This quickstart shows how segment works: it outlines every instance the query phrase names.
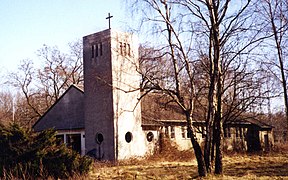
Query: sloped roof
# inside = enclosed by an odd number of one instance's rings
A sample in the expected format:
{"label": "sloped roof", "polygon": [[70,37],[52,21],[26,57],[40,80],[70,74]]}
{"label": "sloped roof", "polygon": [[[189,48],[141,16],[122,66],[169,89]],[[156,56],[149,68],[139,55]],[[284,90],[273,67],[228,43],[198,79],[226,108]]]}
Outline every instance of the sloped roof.
{"label": "sloped roof", "polygon": [[181,122],[185,121],[185,117],[182,112],[182,111],[179,106],[172,102],[168,103],[167,97],[164,95],[156,94],[152,94],[152,93],[144,96],[141,100],[142,121],[142,125],[163,125],[163,123],[168,122]]}
{"label": "sloped roof", "polygon": [[[148,94],[141,99],[142,121],[142,125],[152,126],[151,125],[162,126],[167,123],[186,123],[186,118],[179,106],[175,103],[169,102],[167,96],[160,94],[156,94],[150,93],[152,94]],[[228,121],[225,123],[226,125],[241,126],[250,126],[252,125],[257,127],[261,130],[270,130],[274,127],[270,125],[265,123],[264,123],[261,117],[255,118],[257,117],[248,117],[242,116],[244,117],[240,117],[233,121]],[[199,113],[203,113],[196,108],[193,117],[193,125],[205,124],[205,120],[201,119]]]}
{"label": "sloped roof", "polygon": [[57,102],[55,102],[53,106],[51,106],[47,112],[34,124],[33,129],[36,131],[41,131],[45,129],[52,128],[56,130],[61,130],[84,129],[84,92],[80,89],[74,85],[71,85],[63,95],[59,98]]}
{"label": "sloped roof", "polygon": [[274,127],[270,125],[265,123],[264,122],[259,120],[255,118],[250,118],[252,119],[248,119],[246,120],[252,124],[256,125],[257,126],[263,130],[266,130],[271,129]]}
{"label": "sloped roof", "polygon": [[[39,131],[50,128],[54,128],[56,130],[65,130],[80,129],[84,129],[85,120],[84,117],[84,91],[80,89],[74,85],[71,85],[68,89],[59,99],[34,125],[33,127],[35,131]],[[167,103],[167,97],[156,94],[148,94],[141,99],[142,122],[142,126],[162,126],[166,123],[186,123],[185,117],[181,110],[179,106],[172,102]],[[230,121],[225,123],[227,125],[240,125],[244,126],[255,125],[263,130],[270,130],[274,127],[254,118],[242,118],[234,121]],[[205,124],[204,121],[195,122],[196,123]]]}
{"label": "sloped roof", "polygon": [[274,127],[270,125],[263,122],[264,121],[258,120],[258,119],[254,117],[249,117],[251,118],[247,118],[239,119],[239,118],[236,120],[227,122],[226,124],[229,125],[244,125],[248,126],[253,125],[257,126],[259,129],[264,130],[270,130]]}

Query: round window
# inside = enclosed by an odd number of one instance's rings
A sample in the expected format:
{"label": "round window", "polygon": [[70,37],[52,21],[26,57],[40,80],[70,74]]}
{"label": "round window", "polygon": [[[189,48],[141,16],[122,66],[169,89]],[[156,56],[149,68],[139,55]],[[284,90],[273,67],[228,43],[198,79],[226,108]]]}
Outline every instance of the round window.
{"label": "round window", "polygon": [[126,142],[130,143],[132,141],[133,137],[131,132],[127,132],[125,135],[125,138]]}
{"label": "round window", "polygon": [[155,135],[151,132],[148,132],[146,137],[148,142],[151,142],[153,140],[154,136]]}
{"label": "round window", "polygon": [[99,133],[97,133],[95,137],[96,142],[97,144],[101,144],[103,142],[104,138],[103,134]]}

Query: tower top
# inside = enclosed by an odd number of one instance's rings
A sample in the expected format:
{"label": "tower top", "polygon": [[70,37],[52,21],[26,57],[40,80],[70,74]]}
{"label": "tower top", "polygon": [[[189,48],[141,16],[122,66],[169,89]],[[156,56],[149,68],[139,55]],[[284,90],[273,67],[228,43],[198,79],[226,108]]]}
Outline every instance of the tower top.
{"label": "tower top", "polygon": [[111,29],[111,22],[110,22],[112,17],[114,17],[109,14],[111,13],[108,13],[108,17],[105,18],[108,19],[109,25],[109,29]]}

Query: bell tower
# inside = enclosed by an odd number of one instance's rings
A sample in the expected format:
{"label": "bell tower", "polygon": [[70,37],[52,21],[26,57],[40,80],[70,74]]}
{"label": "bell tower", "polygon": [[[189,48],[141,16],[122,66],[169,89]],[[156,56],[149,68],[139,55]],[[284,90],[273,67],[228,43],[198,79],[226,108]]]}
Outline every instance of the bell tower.
{"label": "bell tower", "polygon": [[83,37],[84,80],[85,110],[85,141],[86,153],[92,153],[98,160],[115,160],[124,159],[136,156],[142,156],[146,154],[145,140],[145,136],[141,126],[141,110],[140,103],[137,104],[137,99],[140,95],[139,86],[139,75],[136,70],[138,63],[138,46],[137,39],[132,34],[115,31],[108,29],[103,31]]}

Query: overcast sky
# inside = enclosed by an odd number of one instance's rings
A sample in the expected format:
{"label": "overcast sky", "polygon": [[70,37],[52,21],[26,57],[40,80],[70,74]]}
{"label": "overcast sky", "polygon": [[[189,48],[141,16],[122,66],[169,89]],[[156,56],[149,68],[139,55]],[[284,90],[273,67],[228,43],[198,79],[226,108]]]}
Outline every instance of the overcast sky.
{"label": "overcast sky", "polygon": [[57,45],[61,50],[67,48],[67,44],[81,38],[86,35],[100,31],[108,28],[108,21],[105,19],[109,11],[114,16],[111,21],[111,25],[113,29],[117,29],[124,30],[127,24],[127,14],[125,6],[125,1],[121,0],[46,0],[0,0],[0,69],[0,75],[8,71],[14,71],[22,59],[28,59],[37,60],[36,51],[41,48],[45,44],[51,46]]}

